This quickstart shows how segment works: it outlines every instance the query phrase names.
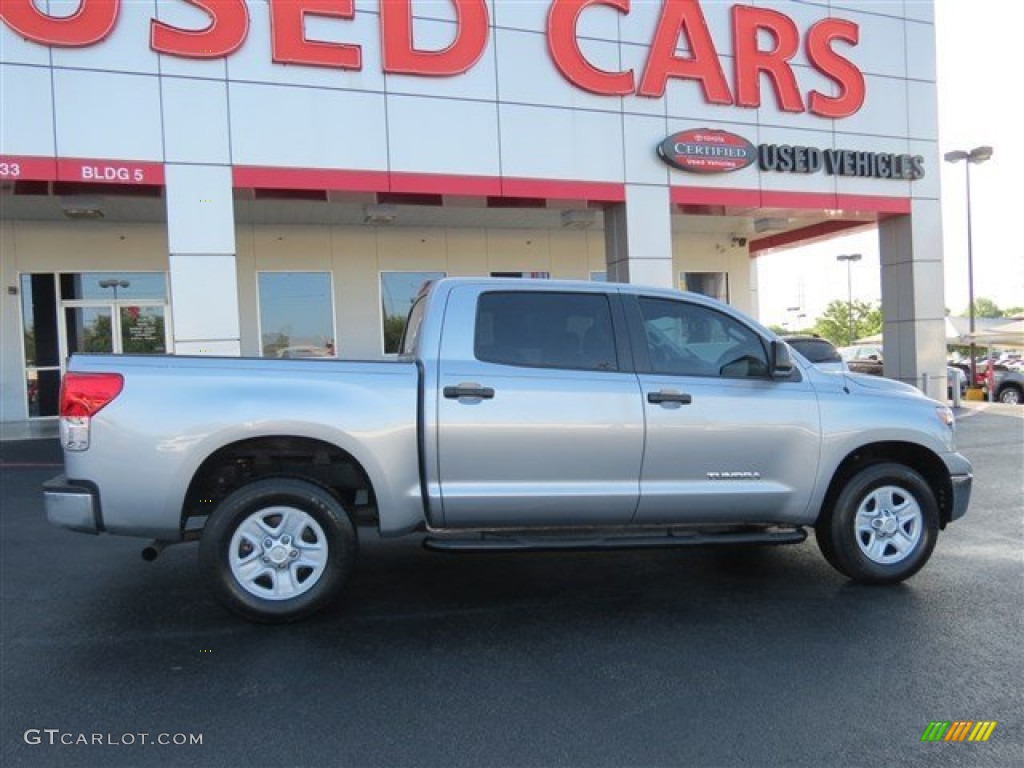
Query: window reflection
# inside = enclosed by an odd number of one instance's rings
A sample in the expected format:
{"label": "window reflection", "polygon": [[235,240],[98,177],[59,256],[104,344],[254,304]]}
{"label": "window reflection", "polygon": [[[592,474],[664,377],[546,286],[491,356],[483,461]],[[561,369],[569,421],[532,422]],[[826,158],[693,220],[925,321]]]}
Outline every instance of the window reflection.
{"label": "window reflection", "polygon": [[264,357],[289,358],[334,356],[336,352],[334,338],[334,317],[330,275],[326,272],[261,272],[258,277],[261,342],[261,352]]}
{"label": "window reflection", "polygon": [[62,300],[149,300],[166,301],[166,279],[164,273],[152,272],[97,272],[95,273],[69,273],[60,275],[61,289]]}
{"label": "window reflection", "polygon": [[438,280],[446,276],[444,272],[415,271],[417,272],[381,272],[381,288],[384,352],[390,354],[399,352],[408,314],[420,291],[427,282]]}
{"label": "window reflection", "polygon": [[685,272],[680,274],[680,290],[685,290],[714,298],[727,304],[729,300],[728,272]]}

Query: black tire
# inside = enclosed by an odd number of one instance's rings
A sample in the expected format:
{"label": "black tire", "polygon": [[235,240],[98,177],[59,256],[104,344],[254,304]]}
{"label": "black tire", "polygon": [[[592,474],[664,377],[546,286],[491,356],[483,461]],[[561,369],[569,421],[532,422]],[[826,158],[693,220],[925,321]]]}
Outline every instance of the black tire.
{"label": "black tire", "polygon": [[999,393],[998,400],[1003,403],[1010,404],[1020,404],[1022,401],[1021,389],[1013,385],[1006,385]]}
{"label": "black tire", "polygon": [[[353,565],[357,549],[357,534],[351,519],[339,501],[326,489],[311,482],[294,478],[264,478],[240,487],[223,500],[211,515],[203,531],[199,549],[199,567],[218,600],[232,611],[249,620],[264,623],[283,623],[301,619],[323,608],[337,597]],[[240,578],[249,573],[254,575],[250,578]]]}
{"label": "black tire", "polygon": [[933,551],[938,535],[939,512],[934,493],[920,474],[906,466],[894,463],[881,463],[866,467],[850,478],[840,492],[831,510],[824,510],[816,526],[816,537],[823,555],[832,566],[854,581],[869,584],[890,584],[906,580],[924,566]]}

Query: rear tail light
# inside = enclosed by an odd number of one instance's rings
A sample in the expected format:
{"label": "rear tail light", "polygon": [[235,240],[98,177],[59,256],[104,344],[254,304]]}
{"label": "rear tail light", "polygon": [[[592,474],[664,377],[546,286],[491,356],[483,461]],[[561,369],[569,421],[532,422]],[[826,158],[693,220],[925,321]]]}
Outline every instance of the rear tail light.
{"label": "rear tail light", "polygon": [[90,428],[91,418],[117,397],[123,389],[123,376],[115,373],[80,373],[70,372],[65,375],[61,385],[60,408],[60,428],[62,443],[65,449],[75,451],[84,451],[90,446]]}

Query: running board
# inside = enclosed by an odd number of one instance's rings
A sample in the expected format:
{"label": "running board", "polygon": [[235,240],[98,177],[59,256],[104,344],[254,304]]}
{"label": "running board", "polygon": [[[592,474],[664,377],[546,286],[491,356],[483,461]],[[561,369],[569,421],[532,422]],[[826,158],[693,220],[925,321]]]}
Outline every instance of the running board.
{"label": "running board", "polygon": [[803,528],[757,531],[709,532],[670,530],[658,535],[648,533],[631,535],[627,534],[601,535],[596,533],[582,536],[569,534],[525,535],[508,532],[485,532],[472,535],[433,535],[424,539],[423,546],[429,550],[448,552],[566,551],[571,550],[604,550],[678,547],[696,545],[731,544],[795,544],[803,542],[808,534]]}

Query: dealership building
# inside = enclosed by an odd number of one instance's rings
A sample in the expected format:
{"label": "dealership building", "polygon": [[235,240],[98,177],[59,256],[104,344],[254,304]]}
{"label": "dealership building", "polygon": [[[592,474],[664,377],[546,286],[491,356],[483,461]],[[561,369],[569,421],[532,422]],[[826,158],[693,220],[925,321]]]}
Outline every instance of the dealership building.
{"label": "dealership building", "polygon": [[394,352],[406,309],[424,281],[444,275],[536,276],[673,286],[710,294],[756,316],[758,255],[858,229],[878,229],[887,375],[926,387],[933,397],[945,393],[944,303],[933,6],[923,1],[470,0],[3,0],[0,41],[0,271],[4,285],[0,345],[3,422],[50,418],[56,413],[60,373],[73,352],[379,358]]}

